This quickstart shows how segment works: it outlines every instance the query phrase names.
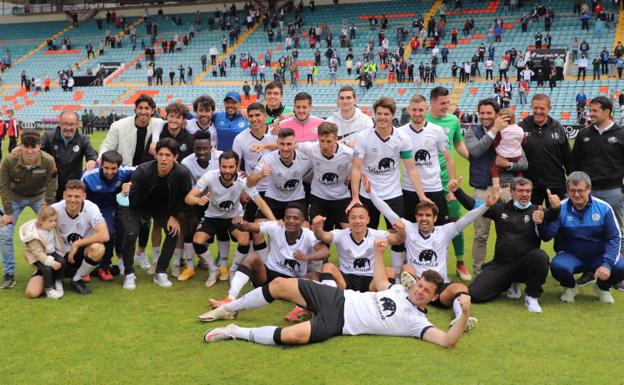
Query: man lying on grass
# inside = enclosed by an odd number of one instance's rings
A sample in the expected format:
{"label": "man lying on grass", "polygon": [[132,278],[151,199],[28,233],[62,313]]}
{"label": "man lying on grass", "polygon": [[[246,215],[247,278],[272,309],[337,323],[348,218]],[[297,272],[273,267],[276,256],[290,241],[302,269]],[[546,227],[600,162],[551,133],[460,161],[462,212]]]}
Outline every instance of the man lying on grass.
{"label": "man lying on grass", "polygon": [[354,335],[367,334],[414,337],[445,347],[454,347],[461,337],[470,314],[470,298],[467,294],[459,297],[462,313],[457,322],[446,332],[437,329],[426,319],[426,306],[437,298],[444,285],[443,279],[436,271],[426,270],[409,290],[401,285],[391,285],[386,274],[384,263],[384,253],[387,247],[387,240],[378,238],[375,242],[375,257],[373,283],[378,291],[362,293],[328,286],[310,280],[293,278],[277,278],[269,284],[255,289],[238,299],[199,316],[200,321],[220,319],[234,319],[238,311],[265,306],[277,299],[288,300],[312,311],[316,316],[308,321],[284,328],[269,326],[254,328],[246,328],[231,324],[225,327],[209,329],[204,335],[205,342],[234,339],[241,339],[267,345],[287,344],[292,345],[320,342],[339,335]]}

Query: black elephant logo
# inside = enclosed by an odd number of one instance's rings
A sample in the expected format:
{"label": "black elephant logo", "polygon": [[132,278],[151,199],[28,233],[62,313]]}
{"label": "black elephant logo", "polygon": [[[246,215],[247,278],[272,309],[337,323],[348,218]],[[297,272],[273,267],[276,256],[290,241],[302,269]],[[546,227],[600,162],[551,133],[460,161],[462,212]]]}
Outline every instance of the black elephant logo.
{"label": "black elephant logo", "polygon": [[378,168],[380,171],[384,171],[389,170],[393,168],[395,164],[395,162],[393,159],[389,158],[384,158],[380,160],[378,164]]}
{"label": "black elephant logo", "polygon": [[218,207],[223,211],[227,211],[231,210],[234,206],[234,202],[232,201],[224,201],[220,203],[219,203]]}
{"label": "black elephant logo", "polygon": [[431,157],[430,153],[426,150],[423,149],[416,151],[415,156],[414,158],[416,162],[426,162],[430,161]]}
{"label": "black elephant logo", "polygon": [[356,258],[353,263],[353,267],[356,269],[366,270],[370,269],[370,260],[367,258]]}
{"label": "black elephant logo", "polygon": [[299,271],[300,267],[300,263],[297,261],[293,259],[287,259],[284,261],[284,265],[288,270],[293,271]]}
{"label": "black elephant logo", "polygon": [[396,303],[391,299],[387,297],[382,297],[380,300],[383,315],[388,318],[394,315],[396,311]]}
{"label": "black elephant logo", "polygon": [[430,262],[434,260],[437,261],[437,256],[435,252],[435,251],[428,249],[427,250],[423,250],[419,255],[418,260],[421,262]]}
{"label": "black elephant logo", "polygon": [[82,239],[82,236],[76,233],[72,233],[67,236],[67,242],[71,244],[78,240]]}
{"label": "black elephant logo", "polygon": [[285,182],[283,186],[284,190],[288,191],[292,191],[293,190],[298,186],[299,182],[299,180],[295,179],[290,179]]}
{"label": "black elephant logo", "polygon": [[338,175],[334,173],[327,173],[323,174],[321,179],[322,181],[323,182],[327,184],[333,184],[338,182]]}

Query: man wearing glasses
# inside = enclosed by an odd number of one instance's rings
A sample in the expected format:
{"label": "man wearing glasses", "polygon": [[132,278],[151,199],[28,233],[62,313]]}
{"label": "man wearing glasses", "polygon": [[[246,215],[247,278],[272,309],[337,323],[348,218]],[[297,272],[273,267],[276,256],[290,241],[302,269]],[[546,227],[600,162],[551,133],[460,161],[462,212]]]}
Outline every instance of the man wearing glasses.
{"label": "man wearing glasses", "polygon": [[551,263],[551,270],[553,277],[559,281],[564,288],[564,292],[560,298],[562,302],[573,303],[578,290],[573,274],[581,272],[587,273],[597,281],[594,285],[594,289],[601,303],[613,304],[614,300],[610,292],[611,287],[624,279],[624,260],[619,258],[621,237],[614,211],[608,203],[592,195],[592,181],[586,173],[581,171],[577,171],[570,174],[566,181],[568,198],[562,202],[559,217],[554,221],[546,225],[542,235],[546,241],[554,236],[557,253]]}

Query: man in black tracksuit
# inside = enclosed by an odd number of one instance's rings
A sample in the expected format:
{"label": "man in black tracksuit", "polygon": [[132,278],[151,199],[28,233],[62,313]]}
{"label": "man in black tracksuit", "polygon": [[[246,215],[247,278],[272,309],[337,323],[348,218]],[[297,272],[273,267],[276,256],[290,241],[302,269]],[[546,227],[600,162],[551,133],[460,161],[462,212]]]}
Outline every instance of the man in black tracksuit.
{"label": "man in black tracksuit", "polygon": [[84,136],[77,132],[79,119],[77,114],[72,111],[63,111],[59,118],[59,127],[55,130],[50,132],[46,132],[41,139],[41,149],[54,157],[58,171],[58,186],[55,201],[59,201],[63,199],[63,193],[67,181],[73,179],[81,179],[83,171],[83,159],[86,159],[86,169],[89,170],[95,167],[98,155],[91,144],[88,136]]}
{"label": "man in black tracksuit", "polygon": [[[187,156],[193,153],[193,135],[188,132],[185,128],[186,118],[188,112],[185,106],[178,102],[169,104],[166,108],[167,120],[163,126],[161,132],[156,132],[147,139],[148,147],[144,153],[143,162],[155,159],[148,150],[148,149],[154,140],[157,141],[164,138],[172,138],[178,143],[179,149],[179,153],[178,158],[180,162]],[[151,139],[156,136],[158,138]]]}
{"label": "man in black tracksuit", "polygon": [[544,201],[548,204],[546,189],[550,189],[551,193],[558,195],[562,200],[567,192],[565,184],[566,174],[571,172],[570,157],[570,148],[566,132],[559,122],[548,115],[551,108],[550,98],[544,94],[536,94],[531,100],[532,114],[520,122],[519,126],[523,128],[526,134],[526,141],[522,146],[528,161],[528,168],[523,175],[533,182],[533,188],[531,202],[540,206]]}
{"label": "man in black tracksuit", "polygon": [[[132,176],[129,197],[129,208],[124,211],[122,219],[126,233],[122,246],[122,252],[125,268],[126,280],[130,277],[133,285],[135,277],[133,268],[135,245],[139,232],[141,216],[151,216],[155,222],[159,223],[165,231],[166,237],[162,246],[162,250],[158,260],[154,282],[162,287],[171,287],[171,283],[167,278],[166,271],[175,248],[180,231],[180,225],[178,219],[185,210],[184,198],[192,187],[192,179],[188,169],[176,162],[179,154],[179,148],[177,142],[170,138],[160,139],[156,146],[156,160],[143,163],[137,167]],[[124,288],[135,288],[126,286],[124,281]]]}
{"label": "man in black tracksuit", "polygon": [[[540,225],[544,221],[555,221],[559,214],[559,198],[555,195],[549,195],[550,202],[553,208],[544,212],[542,208],[531,203],[531,183],[527,178],[518,177],[513,180],[511,188],[513,199],[505,203],[497,203],[488,209],[483,215],[494,221],[497,235],[493,260],[484,265],[479,275],[477,275],[470,288],[470,294],[474,303],[490,301],[498,297],[501,292],[507,290],[507,296],[511,298],[520,298],[521,294],[518,282],[526,283],[525,305],[530,312],[542,313],[538,301],[543,291],[542,287],[547,277],[549,265],[549,257],[540,247],[541,240],[536,233],[535,226]],[[451,181],[449,188],[454,193],[458,200],[468,211],[475,207],[475,201],[457,187],[456,181]]]}

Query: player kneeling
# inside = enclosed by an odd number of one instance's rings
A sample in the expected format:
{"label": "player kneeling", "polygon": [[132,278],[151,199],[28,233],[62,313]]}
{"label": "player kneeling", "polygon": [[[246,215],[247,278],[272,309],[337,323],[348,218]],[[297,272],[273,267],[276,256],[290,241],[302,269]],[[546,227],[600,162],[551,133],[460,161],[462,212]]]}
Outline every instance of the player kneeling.
{"label": "player kneeling", "polygon": [[290,345],[320,342],[339,335],[356,335],[365,334],[414,337],[445,347],[454,347],[461,337],[469,317],[470,305],[470,298],[467,294],[459,297],[462,313],[457,322],[445,332],[434,327],[426,317],[426,306],[437,298],[442,289],[444,281],[440,275],[433,271],[427,271],[408,289],[401,285],[390,285],[385,269],[383,257],[388,241],[379,238],[375,243],[374,284],[378,292],[369,292],[363,293],[336,288],[303,279],[276,279],[269,284],[255,289],[239,299],[212,311],[213,319],[231,319],[240,311],[265,306],[277,299],[289,300],[313,311],[317,315],[309,321],[285,328],[270,326],[254,328],[245,328],[232,324],[225,327],[209,329],[204,335],[205,342],[234,339],[241,339],[268,345],[290,344]]}

